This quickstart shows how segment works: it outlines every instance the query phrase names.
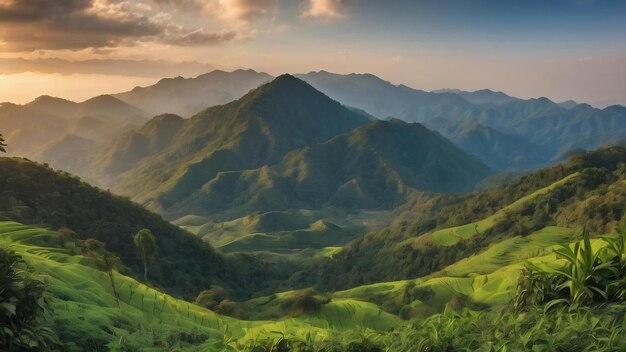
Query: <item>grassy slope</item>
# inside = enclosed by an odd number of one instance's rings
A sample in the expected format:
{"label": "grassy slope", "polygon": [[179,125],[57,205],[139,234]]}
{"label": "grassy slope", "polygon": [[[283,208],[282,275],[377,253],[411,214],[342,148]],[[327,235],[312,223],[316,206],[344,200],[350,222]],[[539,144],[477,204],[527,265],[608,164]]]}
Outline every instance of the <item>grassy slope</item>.
{"label": "grassy slope", "polygon": [[54,312],[54,323],[65,340],[78,342],[74,350],[83,350],[86,343],[95,344],[107,342],[113,345],[124,340],[147,346],[162,345],[154,350],[165,349],[169,336],[184,337],[192,343],[182,346],[195,351],[194,345],[201,345],[209,350],[220,350],[230,338],[242,343],[280,331],[292,336],[301,336],[312,331],[322,335],[329,330],[342,330],[365,327],[385,331],[401,324],[397,317],[384,312],[374,304],[346,299],[339,299],[328,304],[317,313],[279,321],[244,321],[218,315],[205,309],[162,293],[121,274],[114,272],[114,277],[120,298],[120,307],[116,302],[108,275],[88,265],[90,260],[81,256],[71,255],[67,249],[55,248],[51,245],[58,241],[57,234],[45,229],[27,226],[13,222],[0,222],[0,245],[15,251],[38,273],[42,275],[49,284]]}
{"label": "grassy slope", "polygon": [[[431,288],[435,293],[433,297],[424,302],[415,300],[410,304],[414,307],[419,306],[428,306],[432,312],[443,310],[446,305],[454,296],[459,294],[468,296],[473,302],[492,307],[509,303],[515,293],[518,276],[525,263],[530,262],[542,266],[553,266],[557,260],[552,251],[560,245],[571,243],[575,238],[578,232],[572,229],[550,226],[525,237],[518,236],[494,244],[480,253],[462,260],[426,277],[413,280],[403,280],[391,282],[385,282],[362,286],[335,293],[333,297],[349,297],[378,303],[391,301],[402,302],[406,285],[410,282],[415,283],[417,288]],[[604,243],[598,239],[593,239],[594,246],[600,246]]]}
{"label": "grassy slope", "polygon": [[332,207],[327,207],[318,210],[298,209],[260,213],[255,213],[229,221],[221,222],[213,222],[210,218],[194,215],[187,215],[173,222],[175,224],[218,247],[224,245],[244,236],[254,234],[270,234],[275,232],[304,230],[308,229],[319,220],[325,220],[335,224],[353,233],[364,233],[378,230],[388,225],[392,217],[392,212],[383,210],[356,210]]}
{"label": "grassy slope", "polygon": [[541,195],[547,194],[556,188],[576,178],[580,173],[574,173],[562,179],[529,195],[524,197],[501,209],[491,216],[481,220],[464,225],[450,228],[443,229],[433,232],[432,235],[440,245],[449,246],[456,244],[462,239],[467,239],[472,237],[491,228],[505,216],[506,212],[519,210],[528,202]]}

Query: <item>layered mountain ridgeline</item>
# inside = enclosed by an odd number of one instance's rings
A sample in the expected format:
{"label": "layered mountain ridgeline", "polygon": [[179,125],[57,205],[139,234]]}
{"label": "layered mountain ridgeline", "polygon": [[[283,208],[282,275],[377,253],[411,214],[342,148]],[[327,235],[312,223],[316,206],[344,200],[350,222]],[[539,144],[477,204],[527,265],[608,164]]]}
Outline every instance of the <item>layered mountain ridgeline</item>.
{"label": "layered mountain ridgeline", "polygon": [[[324,262],[316,273],[320,287],[333,290],[377,282],[419,277],[429,275],[455,262],[468,257],[500,241],[517,236],[524,236],[548,226],[558,226],[574,228],[585,226],[595,234],[611,232],[624,213],[626,201],[625,177],[626,148],[614,146],[576,155],[564,164],[528,175],[508,184],[467,195],[442,195],[431,197],[420,196],[405,206],[403,214],[395,219],[394,223],[384,230],[369,234],[351,242]],[[313,277],[314,273],[307,273],[302,277]]]}
{"label": "layered mountain ridgeline", "polygon": [[223,214],[227,217],[238,217],[257,211],[263,212],[293,209],[317,209],[330,206],[357,209],[392,209],[405,202],[409,194],[418,190],[437,192],[458,192],[470,190],[479,181],[491,173],[488,168],[439,135],[418,124],[408,124],[398,120],[374,122],[320,144],[316,144],[290,152],[278,163],[252,170],[235,171],[219,173],[216,177],[174,208],[175,212],[183,213],[186,208],[200,214]]}
{"label": "layered mountain ridgeline", "polygon": [[[524,100],[509,97],[499,93],[486,90],[474,92],[448,90],[441,92],[428,92],[417,90],[401,85],[397,86],[368,74],[339,75],[321,71],[305,74],[300,77],[331,97],[345,104],[356,107],[382,118],[393,117],[412,122],[423,122],[428,126],[434,128],[459,145],[470,149],[484,162],[493,168],[505,170],[543,167],[556,161],[563,154],[573,149],[594,149],[611,142],[618,142],[626,138],[626,129],[623,122],[626,117],[626,108],[619,106],[597,109],[585,104],[562,106],[545,98]],[[514,153],[504,155],[493,151],[501,148]],[[494,134],[503,134],[514,138],[494,138]],[[458,133],[460,122],[463,126],[463,133]],[[523,146],[529,146],[528,150],[519,147],[520,139]],[[494,131],[485,134],[485,127]],[[468,135],[472,136],[472,142],[468,142]]]}
{"label": "layered mountain ridgeline", "polygon": [[[107,151],[107,155],[141,155],[139,158],[119,163],[117,159],[104,156],[96,159],[104,161],[98,167],[105,171],[105,177],[118,178],[112,185],[112,189],[131,196],[136,200],[171,217],[195,214],[202,215],[202,209],[189,208],[182,211],[180,205],[189,201],[223,173],[252,169],[278,162],[290,151],[310,144],[322,142],[342,133],[346,133],[368,122],[368,118],[345,108],[302,81],[286,74],[252,91],[237,101],[208,109],[187,120],[175,122],[176,126],[166,129],[169,134],[167,140],[156,142],[157,135],[149,132],[158,130],[160,125],[172,122],[171,118],[154,120],[138,133],[144,137],[130,135],[122,136],[130,141],[115,140]],[[146,145],[157,145],[156,149],[149,149]],[[146,148],[149,153],[136,152]],[[119,152],[115,146],[123,148]]]}
{"label": "layered mountain ridgeline", "polygon": [[270,81],[273,77],[265,73],[248,70],[236,70],[232,72],[227,72],[217,70],[192,78],[187,78],[180,77],[163,79],[154,85],[146,87],[137,87],[130,91],[113,95],[130,104],[137,106],[153,115],[172,113],[187,117],[199,112],[211,106],[224,104],[239,98],[251,90]]}
{"label": "layered mountain ridgeline", "polygon": [[[338,246],[363,233],[381,228],[389,218],[389,211],[406,201],[416,191],[441,192],[459,192],[469,190],[491,172],[485,165],[435,133],[418,124],[408,124],[399,120],[370,122],[367,116],[339,104],[297,78],[284,75],[229,104],[210,108],[188,120],[172,114],[158,116],[139,129],[125,133],[100,151],[91,179],[104,180],[107,186],[163,214],[182,226],[217,245],[224,245],[239,238],[262,240],[287,244],[281,250],[315,248],[325,245]],[[299,228],[287,227],[288,222],[280,221],[281,226],[268,232],[255,230],[242,225],[250,215],[264,213],[306,217]],[[230,243],[228,249],[254,247]],[[313,234],[320,234],[328,240],[315,241]]]}
{"label": "layered mountain ridgeline", "polygon": [[211,246],[177,227],[162,220],[160,216],[143,209],[125,198],[114,196],[82,182],[77,178],[26,160],[17,158],[0,158],[0,217],[5,220],[12,220],[27,224],[37,224],[55,229],[68,228],[76,232],[80,239],[94,238],[106,243],[106,249],[118,255],[137,277],[143,272],[142,262],[132,238],[140,230],[146,228],[155,233],[157,248],[156,259],[150,267],[149,282],[177,295],[193,297],[200,291],[216,284],[228,287],[241,296],[245,296],[273,278],[267,265],[243,255],[223,256],[215,251]]}
{"label": "layered mountain ridgeline", "polygon": [[[19,105],[7,103],[0,105],[0,125],[7,142],[10,146],[7,151],[10,155],[22,156],[49,163],[54,166],[69,171],[81,173],[85,170],[88,160],[85,160],[95,145],[118,135],[123,132],[139,126],[147,121],[147,114],[139,109],[111,96],[103,95],[78,103],[67,100],[46,96],[42,96],[25,105]],[[76,151],[77,157],[72,156],[72,151]]]}
{"label": "layered mountain ridgeline", "polygon": [[442,89],[433,91],[431,92],[435,93],[451,93],[456,94],[460,96],[464,99],[474,104],[487,104],[500,105],[508,103],[520,99],[508,95],[502,92],[497,91],[493,91],[489,89],[483,89],[471,92],[457,89]]}
{"label": "layered mountain ridgeline", "polygon": [[478,156],[496,170],[514,170],[520,167],[527,168],[544,164],[546,160],[553,158],[554,154],[518,135],[506,134],[480,123],[469,121],[452,123],[443,119],[435,119],[426,123],[426,127],[440,132],[471,155]]}

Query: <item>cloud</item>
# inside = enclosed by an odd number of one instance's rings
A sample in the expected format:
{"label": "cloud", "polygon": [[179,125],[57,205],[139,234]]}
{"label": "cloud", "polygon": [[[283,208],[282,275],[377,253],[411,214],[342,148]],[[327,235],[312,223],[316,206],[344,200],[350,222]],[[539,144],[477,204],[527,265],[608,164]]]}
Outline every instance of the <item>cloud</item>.
{"label": "cloud", "polygon": [[237,25],[248,24],[250,21],[274,14],[276,10],[277,0],[213,0],[209,5],[209,10],[223,20],[232,24]]}
{"label": "cloud", "polygon": [[254,20],[276,14],[277,0],[151,0],[157,7],[162,9],[166,8],[184,12],[194,12],[201,11],[212,15],[234,26],[246,25],[250,22]]}
{"label": "cloud", "polygon": [[226,31],[214,33],[208,33],[204,32],[204,28],[187,33],[173,36],[165,40],[166,43],[179,46],[191,46],[208,45],[217,44],[234,40],[238,33],[234,31]]}
{"label": "cloud", "polygon": [[303,11],[302,16],[305,17],[312,17],[332,19],[342,18],[345,17],[346,6],[349,0],[308,0],[308,7]]}
{"label": "cloud", "polygon": [[196,45],[212,45],[227,42],[236,38],[235,33],[229,32],[208,33],[202,30],[189,29],[172,22],[170,16],[152,12],[143,4],[125,0],[0,0],[0,51],[11,52],[31,51],[44,49],[55,50],[59,49],[112,48],[123,46],[133,46],[140,43],[151,42],[185,46]]}

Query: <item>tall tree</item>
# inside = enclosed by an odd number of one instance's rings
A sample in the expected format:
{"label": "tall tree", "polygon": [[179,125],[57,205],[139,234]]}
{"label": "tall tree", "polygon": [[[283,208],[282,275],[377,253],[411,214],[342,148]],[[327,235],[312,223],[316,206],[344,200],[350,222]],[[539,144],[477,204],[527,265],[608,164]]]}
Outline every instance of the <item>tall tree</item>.
{"label": "tall tree", "polygon": [[6,152],[5,148],[6,146],[7,145],[3,142],[5,142],[3,138],[2,134],[0,134],[0,152]]}
{"label": "tall tree", "polygon": [[134,243],[138,250],[142,261],[144,266],[144,281],[147,281],[148,268],[150,263],[153,259],[156,253],[157,246],[155,237],[149,229],[141,229],[134,237]]}

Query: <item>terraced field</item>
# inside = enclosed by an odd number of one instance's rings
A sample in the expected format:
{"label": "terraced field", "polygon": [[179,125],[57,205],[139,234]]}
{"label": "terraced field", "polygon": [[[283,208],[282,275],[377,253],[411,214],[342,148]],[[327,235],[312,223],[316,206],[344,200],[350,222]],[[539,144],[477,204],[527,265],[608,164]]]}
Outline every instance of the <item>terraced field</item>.
{"label": "terraced field", "polygon": [[540,189],[525,197],[521,198],[509,205],[499,210],[493,215],[481,220],[464,225],[450,228],[443,229],[433,232],[432,235],[439,244],[445,246],[451,246],[457,243],[462,239],[468,239],[489,229],[502,220],[507,212],[518,210],[526,203],[541,195],[546,194],[559,187],[573,180],[579,176],[579,173],[573,173],[547,187]]}
{"label": "terraced field", "polygon": [[[525,237],[517,236],[492,245],[480,253],[464,259],[426,277],[413,280],[405,280],[372,284],[334,293],[333,297],[358,299],[382,304],[384,302],[404,302],[407,285],[414,285],[418,289],[425,289],[433,293],[425,300],[415,300],[410,303],[412,307],[427,306],[431,312],[442,311],[455,296],[466,296],[471,302],[487,306],[495,306],[507,304],[514,296],[520,271],[528,261],[541,267],[552,267],[559,262],[552,251],[561,244],[568,244],[577,240],[578,230],[560,227],[547,227]],[[592,244],[597,248],[605,245],[601,239],[593,239]]]}

